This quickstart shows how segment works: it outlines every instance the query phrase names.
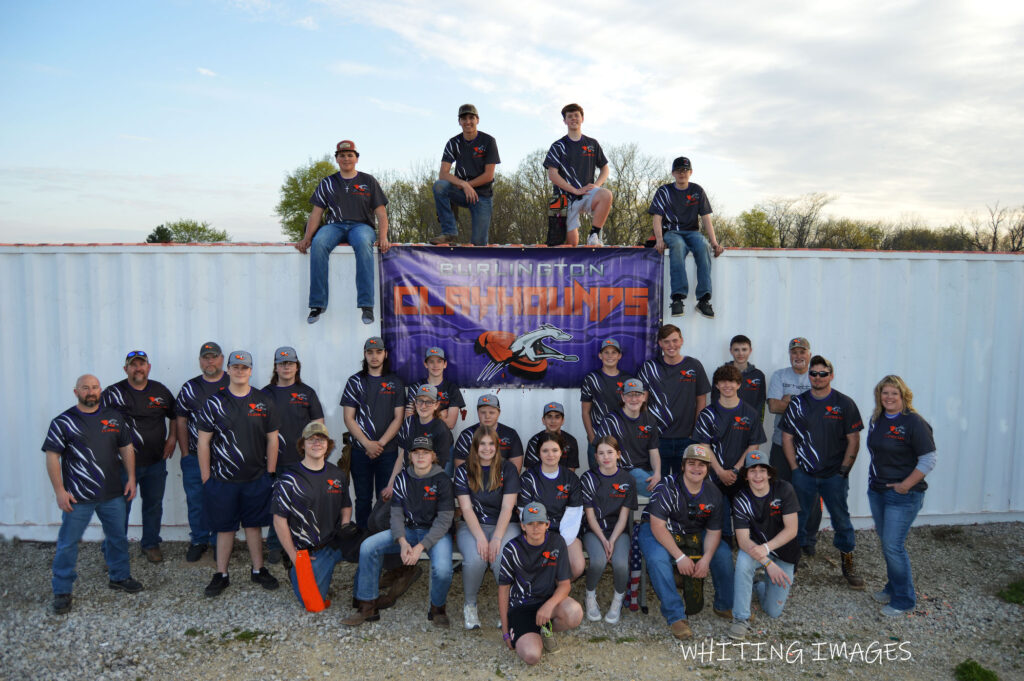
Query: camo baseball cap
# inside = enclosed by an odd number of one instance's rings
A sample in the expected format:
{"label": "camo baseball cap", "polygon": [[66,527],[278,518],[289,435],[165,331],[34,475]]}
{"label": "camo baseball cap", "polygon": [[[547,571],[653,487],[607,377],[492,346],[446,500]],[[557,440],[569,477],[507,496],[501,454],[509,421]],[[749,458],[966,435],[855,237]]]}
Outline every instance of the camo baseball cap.
{"label": "camo baseball cap", "polygon": [[692,443],[684,451],[683,459],[695,459],[710,464],[711,462],[711,449],[709,445],[701,443]]}
{"label": "camo baseball cap", "polygon": [[200,349],[199,356],[202,357],[211,355],[215,356],[223,354],[221,347],[215,342],[209,341],[202,344]]}
{"label": "camo baseball cap", "polygon": [[381,337],[375,336],[366,340],[364,344],[364,352],[371,349],[385,349],[384,343]]}
{"label": "camo baseball cap", "polygon": [[432,452],[435,451],[432,439],[430,437],[420,436],[413,439],[410,449],[410,453],[419,450],[424,450]]}
{"label": "camo baseball cap", "polygon": [[524,507],[521,519],[522,523],[542,522],[547,523],[549,520],[545,506],[538,502],[531,502]]}
{"label": "camo baseball cap", "polygon": [[609,347],[613,348],[617,350],[621,353],[622,352],[620,343],[616,339],[612,338],[608,338],[601,342],[599,351],[603,351],[605,349]]}
{"label": "camo baseball cap", "polygon": [[229,367],[235,365],[242,365],[251,369],[253,365],[252,356],[250,352],[242,350],[237,350],[230,353],[227,364]]}
{"label": "camo baseball cap", "polygon": [[447,359],[444,351],[442,348],[434,346],[429,348],[426,350],[424,360],[428,359],[432,357],[438,357],[442,359]]}
{"label": "camo baseball cap", "polygon": [[426,383],[419,386],[416,392],[415,398],[426,397],[436,401],[438,400],[438,392],[435,386]]}
{"label": "camo baseball cap", "polygon": [[564,416],[564,407],[561,403],[555,402],[546,403],[543,409],[543,415],[546,415],[551,412],[555,412]]}
{"label": "camo baseball cap", "polygon": [[478,116],[478,112],[475,106],[467,103],[460,106],[458,113],[458,117],[460,118],[466,115],[474,115]]}
{"label": "camo baseball cap", "polygon": [[797,337],[790,340],[789,344],[788,349],[791,350],[798,348],[802,348],[808,351],[811,349],[810,342],[806,338],[802,337]]}
{"label": "camo baseball cap", "polygon": [[753,450],[747,454],[744,459],[744,468],[749,469],[755,466],[764,466],[774,473],[776,468],[769,463],[769,458],[764,454],[757,450]]}
{"label": "camo baseball cap", "polygon": [[286,362],[298,362],[297,353],[295,349],[289,346],[282,346],[277,349],[274,354],[274,363],[276,364]]}
{"label": "camo baseball cap", "polygon": [[327,428],[325,424],[315,421],[306,424],[300,436],[304,439],[309,439],[315,435],[319,435],[331,439]]}
{"label": "camo baseball cap", "polygon": [[643,383],[640,379],[632,378],[624,382],[622,392],[625,394],[636,392],[641,393],[646,391]]}
{"label": "camo baseball cap", "polygon": [[350,140],[341,140],[336,146],[336,154],[345,151],[350,151],[355,153],[357,158],[359,157],[359,153],[354,142]]}

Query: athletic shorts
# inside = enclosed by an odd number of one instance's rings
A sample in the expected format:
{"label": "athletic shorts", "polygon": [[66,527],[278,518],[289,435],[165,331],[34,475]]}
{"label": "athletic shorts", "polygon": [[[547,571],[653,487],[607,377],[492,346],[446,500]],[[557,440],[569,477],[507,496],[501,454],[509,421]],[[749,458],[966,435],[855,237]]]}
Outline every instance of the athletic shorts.
{"label": "athletic shorts", "polygon": [[581,197],[569,204],[567,218],[567,231],[572,231],[577,230],[580,226],[580,217],[581,213],[592,214],[592,204],[597,188],[591,190]]}
{"label": "athletic shorts", "polygon": [[211,478],[203,485],[203,512],[207,528],[212,532],[236,532],[240,527],[267,527],[271,521],[271,504],[272,482],[268,473],[254,480],[243,482],[229,482]]}
{"label": "athletic shorts", "polygon": [[518,639],[530,633],[540,634],[541,630],[536,623],[536,615],[543,603],[539,602],[512,608],[508,613],[509,633],[511,637],[512,647],[515,648]]}

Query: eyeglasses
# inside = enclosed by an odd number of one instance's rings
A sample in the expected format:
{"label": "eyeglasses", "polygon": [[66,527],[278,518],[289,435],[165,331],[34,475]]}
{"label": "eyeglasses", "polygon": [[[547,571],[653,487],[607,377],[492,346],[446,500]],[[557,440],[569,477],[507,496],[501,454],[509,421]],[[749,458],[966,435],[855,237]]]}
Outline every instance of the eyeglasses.
{"label": "eyeglasses", "polygon": [[432,406],[432,405],[436,404],[436,401],[424,398],[417,398],[414,402],[418,405],[428,405]]}
{"label": "eyeglasses", "polygon": [[817,378],[823,378],[831,375],[831,371],[809,371],[808,374],[810,377]]}

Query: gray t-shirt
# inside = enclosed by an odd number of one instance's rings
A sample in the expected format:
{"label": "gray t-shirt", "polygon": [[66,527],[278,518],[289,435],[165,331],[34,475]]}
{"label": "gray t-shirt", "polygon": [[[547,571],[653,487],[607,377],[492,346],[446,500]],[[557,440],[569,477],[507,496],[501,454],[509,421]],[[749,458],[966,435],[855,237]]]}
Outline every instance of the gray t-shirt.
{"label": "gray t-shirt", "polygon": [[[774,371],[770,380],[767,392],[767,399],[781,399],[787,395],[797,395],[811,389],[808,371],[798,375],[790,366]],[[782,432],[779,426],[782,419],[783,414],[775,414],[774,429],[772,437],[772,443],[781,446],[782,442]]]}

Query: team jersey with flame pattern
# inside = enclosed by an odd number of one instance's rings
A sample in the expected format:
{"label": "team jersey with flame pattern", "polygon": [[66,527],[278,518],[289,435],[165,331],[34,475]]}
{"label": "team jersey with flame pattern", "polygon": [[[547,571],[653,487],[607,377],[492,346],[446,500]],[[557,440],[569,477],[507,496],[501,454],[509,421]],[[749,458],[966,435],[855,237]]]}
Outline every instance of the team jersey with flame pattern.
{"label": "team jersey with flame pattern", "polygon": [[[450,458],[453,441],[452,435],[446,424],[439,418],[434,418],[425,424],[421,423],[418,415],[414,414],[405,418],[396,438],[399,447],[408,453],[411,449],[412,442],[418,437],[428,437],[431,441],[440,466],[444,468]],[[410,461],[407,456],[406,461]]]}
{"label": "team jersey with flame pattern", "polygon": [[[734,529],[749,529],[750,539],[757,544],[764,544],[779,534],[784,528],[784,515],[799,513],[800,508],[796,495],[791,484],[787,481],[776,479],[770,483],[769,492],[759,498],[747,485],[731,499]],[[797,537],[783,546],[773,549],[773,553],[786,562],[796,564],[800,556],[800,549]]]}
{"label": "team jersey with flame pattern", "polygon": [[[461,180],[470,181],[483,174],[487,165],[500,163],[497,145],[493,137],[486,133],[478,131],[473,140],[467,140],[461,133],[450,139],[445,146],[442,157],[444,163],[454,164],[453,175]],[[474,188],[480,197],[488,197],[492,195],[493,181]]]}
{"label": "team jersey with flame pattern", "polygon": [[[610,536],[618,520],[621,509],[625,507],[634,510],[638,508],[637,493],[633,476],[628,472],[620,467],[611,475],[605,475],[598,470],[592,469],[585,472],[581,479],[583,507],[593,509],[599,527],[604,531],[606,538]],[[590,526],[584,521],[588,531]]]}
{"label": "team jersey with flame pattern", "polygon": [[699,217],[713,212],[705,191],[700,185],[690,182],[685,189],[680,189],[673,183],[663,184],[656,191],[648,211],[649,215],[659,215],[663,217],[662,228],[663,232],[676,231],[695,231],[699,229]]}
{"label": "team jersey with flame pattern", "polygon": [[327,223],[349,221],[375,226],[374,209],[380,206],[386,206],[388,202],[378,182],[370,175],[359,171],[352,179],[342,178],[340,172],[322,179],[310,200],[311,204],[324,209]]}
{"label": "team jersey with flame pattern", "polygon": [[279,430],[279,425],[276,407],[272,399],[260,390],[250,387],[249,393],[241,398],[227,390],[217,393],[208,399],[198,417],[198,431],[213,433],[210,445],[211,477],[228,482],[245,482],[257,479],[267,472],[267,435]]}
{"label": "team jersey with flame pattern", "polygon": [[649,504],[642,513],[641,522],[649,522],[652,516],[666,522],[666,526],[671,533],[681,535],[706,531],[717,531],[722,529],[723,515],[723,495],[716,485],[707,480],[703,481],[700,489],[697,494],[691,494],[686,488],[682,475],[678,477],[670,475],[664,478],[654,490]]}
{"label": "team jersey with flame pattern", "polygon": [[[596,139],[583,135],[579,140],[573,141],[567,134],[551,145],[543,163],[544,169],[555,168],[560,176],[573,187],[579,189],[595,181],[598,170],[609,163],[600,145]],[[583,197],[568,193],[555,185],[554,196],[566,195],[573,202]]]}
{"label": "team jersey with flame pattern", "polygon": [[[766,379],[764,373],[748,362],[747,369],[742,372],[742,379],[738,393],[741,400],[754,408],[759,417],[763,422],[764,408],[766,403],[767,391]],[[716,387],[712,386],[711,400],[717,402],[720,396],[719,392]],[[733,361],[727,364],[734,365]]]}
{"label": "team jersey with flame pattern", "polygon": [[649,392],[648,407],[661,424],[661,438],[690,438],[696,419],[696,400],[698,396],[707,394],[711,387],[703,366],[696,358],[685,356],[680,363],[673,365],[666,364],[661,357],[646,361],[637,375],[647,387]]}
{"label": "team jersey with flame pattern", "polygon": [[[499,438],[499,451],[504,459],[512,459],[524,456],[523,447],[517,432],[510,427],[499,422],[495,428]],[[466,427],[460,434],[455,445],[455,459],[465,460],[468,456],[473,437],[480,423]]]}
{"label": "team jersey with flame pattern", "polygon": [[296,550],[307,550],[324,546],[335,538],[340,528],[342,509],[352,507],[347,476],[336,465],[326,462],[321,470],[311,470],[300,462],[280,472],[275,482],[272,495],[272,513],[286,519]]}
{"label": "team jersey with flame pattern", "polygon": [[[741,400],[735,408],[727,409],[715,400],[700,412],[693,433],[693,439],[702,443],[710,444],[718,463],[727,470],[742,462],[744,454],[752,445],[759,445],[768,441],[755,409]],[[720,483],[713,470],[709,468],[711,479]],[[738,479],[735,484],[741,484]]]}
{"label": "team jersey with flame pattern", "polygon": [[[438,394],[437,396],[438,408],[443,411],[452,406],[462,410],[466,405],[461,390],[458,385],[444,377],[436,387]],[[407,407],[414,408],[414,402],[419,386],[430,383],[427,378],[423,378],[421,381],[407,386]]]}
{"label": "team jersey with flame pattern", "polygon": [[[901,483],[916,468],[919,456],[936,452],[931,425],[915,412],[897,414],[891,417],[883,413],[869,427],[867,446],[871,456],[871,462],[869,470],[869,487],[877,492],[885,492],[889,484]],[[922,479],[911,490],[923,492],[927,489],[927,483]]]}
{"label": "team jersey with flame pattern", "polygon": [[120,412],[110,407],[102,407],[92,413],[83,412],[73,405],[51,421],[41,451],[59,454],[64,489],[73,496],[76,503],[104,502],[122,495],[124,488],[121,481],[123,466],[118,448],[131,445],[131,436]]}
{"label": "team jersey with flame pattern", "polygon": [[439,513],[445,511],[454,513],[454,493],[451,478],[436,464],[426,477],[416,477],[410,473],[411,466],[404,469],[396,477],[393,488],[392,508],[401,507],[406,528],[425,529],[431,527]]}
{"label": "team jersey with flame pattern", "polygon": [[134,450],[136,467],[148,466],[163,460],[164,444],[167,438],[167,427],[165,419],[169,419],[173,422],[176,414],[174,397],[164,385],[154,380],[148,380],[146,387],[140,390],[133,388],[127,378],[104,389],[101,396],[101,406],[112,407],[121,413],[131,436]]}
{"label": "team jersey with flame pattern", "polygon": [[[563,538],[553,528],[546,533],[544,541],[538,546],[531,545],[526,539],[525,535],[520,535],[509,541],[502,550],[498,585],[511,585],[509,600],[510,609],[530,605],[541,604],[546,601],[554,594],[559,582],[569,580],[571,576],[566,544]],[[530,521],[524,518],[524,522]]]}
{"label": "team jersey with flame pattern", "polygon": [[596,432],[602,421],[607,415],[621,406],[622,387],[626,381],[634,377],[621,371],[615,376],[610,376],[599,370],[587,374],[581,385],[581,403],[591,403],[590,415],[592,426]]}
{"label": "team jersey with flame pattern", "polygon": [[619,465],[626,471],[636,468],[643,470],[652,470],[650,456],[650,451],[659,448],[661,433],[661,426],[657,418],[648,410],[642,410],[636,419],[631,418],[619,409],[608,414],[595,433],[598,439],[605,436],[612,436],[619,442],[621,457]]}
{"label": "team jersey with flame pattern", "polygon": [[[344,407],[352,407],[356,410],[355,420],[369,440],[376,441],[384,434],[395,418],[395,408],[405,408],[405,386],[396,375],[374,376],[367,374],[358,373],[348,378],[340,404]],[[393,438],[383,446],[386,453],[395,452],[398,446],[397,438]]]}
{"label": "team jersey with flame pattern", "polygon": [[303,456],[297,449],[297,443],[305,426],[312,421],[324,418],[324,412],[315,390],[301,381],[289,386],[281,386],[269,384],[262,389],[274,402],[277,408],[280,428],[278,432],[279,442],[278,467],[290,466],[302,460]]}
{"label": "team jersey with flame pattern", "polygon": [[[560,431],[565,445],[559,464],[571,469],[579,468],[579,447],[576,438],[564,430]],[[542,430],[531,437],[527,445],[523,465],[524,469],[531,468],[541,464],[539,453],[540,439],[547,430]]]}
{"label": "team jersey with flame pattern", "polygon": [[828,477],[838,473],[844,457],[847,445],[847,435],[862,430],[863,425],[858,408],[852,399],[833,388],[825,398],[817,399],[808,391],[792,397],[780,425],[782,431],[793,435],[797,464],[803,470],[814,477]]}
{"label": "team jersey with flame pattern", "polygon": [[521,487],[520,477],[514,465],[506,460],[501,460],[500,478],[501,484],[493,490],[487,488],[490,472],[490,466],[482,467],[482,488],[474,492],[470,485],[468,465],[463,463],[456,469],[454,479],[454,492],[456,497],[463,496],[468,496],[474,513],[480,525],[496,525],[498,521],[505,494],[519,494]]}
{"label": "team jersey with flame pattern", "polygon": [[538,502],[544,505],[550,522],[550,529],[555,530],[559,529],[561,519],[568,507],[582,506],[583,502],[582,490],[579,478],[572,471],[560,466],[554,479],[548,478],[539,467],[526,470],[521,477],[521,487],[517,504],[521,508],[532,502]]}
{"label": "team jersey with flame pattern", "polygon": [[185,383],[179,391],[176,402],[176,415],[185,417],[188,435],[188,451],[190,455],[197,455],[198,434],[197,419],[200,412],[209,398],[220,391],[226,390],[230,383],[230,378],[225,372],[218,381],[206,381],[203,375],[196,376]]}

